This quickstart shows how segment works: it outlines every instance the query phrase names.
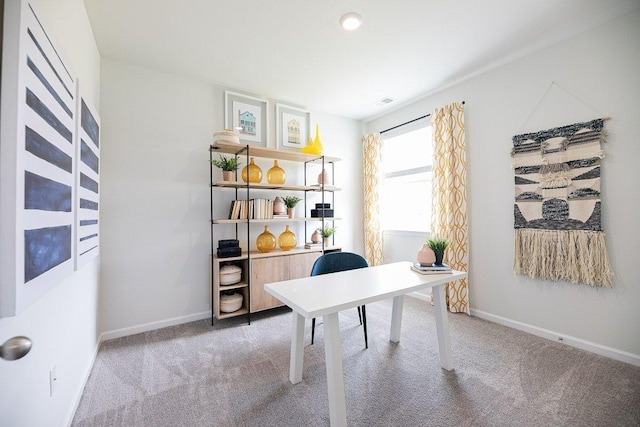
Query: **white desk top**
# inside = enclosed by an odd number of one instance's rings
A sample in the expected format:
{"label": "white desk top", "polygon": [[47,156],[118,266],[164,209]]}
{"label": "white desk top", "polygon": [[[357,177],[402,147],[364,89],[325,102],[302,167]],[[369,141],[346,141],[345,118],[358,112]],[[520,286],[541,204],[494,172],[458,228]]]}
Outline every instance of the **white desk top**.
{"label": "white desk top", "polygon": [[407,261],[310,277],[266,284],[265,290],[280,300],[305,318],[313,318],[359,306],[364,304],[405,294],[422,289],[443,284],[466,277],[466,272],[453,271],[453,273],[422,275],[411,270],[411,262]]}

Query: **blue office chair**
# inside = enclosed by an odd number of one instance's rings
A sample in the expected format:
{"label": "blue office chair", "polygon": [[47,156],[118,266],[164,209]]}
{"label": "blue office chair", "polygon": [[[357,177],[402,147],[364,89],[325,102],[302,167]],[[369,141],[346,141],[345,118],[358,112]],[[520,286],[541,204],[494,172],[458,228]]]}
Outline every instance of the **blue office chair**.
{"label": "blue office chair", "polygon": [[[343,271],[369,267],[368,263],[365,258],[357,254],[348,252],[331,252],[323,255],[315,261],[310,276],[314,276]],[[365,305],[357,306],[360,323],[364,328],[365,348],[368,348],[367,330],[366,323],[366,310]],[[312,318],[312,329],[311,344],[314,344],[315,324],[316,319]]]}

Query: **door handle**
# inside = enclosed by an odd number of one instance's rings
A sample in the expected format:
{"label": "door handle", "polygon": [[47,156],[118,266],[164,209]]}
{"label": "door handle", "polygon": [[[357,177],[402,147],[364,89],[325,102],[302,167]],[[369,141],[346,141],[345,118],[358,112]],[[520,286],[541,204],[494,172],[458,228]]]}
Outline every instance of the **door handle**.
{"label": "door handle", "polygon": [[17,336],[9,339],[4,342],[0,347],[0,358],[10,361],[17,360],[25,356],[30,350],[32,346],[32,342],[29,338],[22,336]]}

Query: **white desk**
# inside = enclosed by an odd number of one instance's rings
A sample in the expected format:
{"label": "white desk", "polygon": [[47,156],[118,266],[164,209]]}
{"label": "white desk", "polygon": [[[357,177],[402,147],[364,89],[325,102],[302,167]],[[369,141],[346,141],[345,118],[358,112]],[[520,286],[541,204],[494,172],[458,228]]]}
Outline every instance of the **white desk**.
{"label": "white desk", "polygon": [[346,406],[343,373],[341,340],[338,322],[338,312],[344,310],[385,299],[393,298],[390,338],[391,342],[399,342],[400,338],[404,294],[431,287],[433,291],[440,360],[441,366],[447,370],[453,369],[452,355],[449,334],[449,327],[445,300],[444,285],[449,282],[466,277],[467,273],[455,271],[449,274],[423,275],[413,272],[410,268],[411,262],[400,262],[385,265],[267,284],[265,290],[289,306],[293,311],[290,369],[290,380],[294,385],[302,380],[305,318],[310,319],[323,316],[326,366],[331,426],[346,426]]}

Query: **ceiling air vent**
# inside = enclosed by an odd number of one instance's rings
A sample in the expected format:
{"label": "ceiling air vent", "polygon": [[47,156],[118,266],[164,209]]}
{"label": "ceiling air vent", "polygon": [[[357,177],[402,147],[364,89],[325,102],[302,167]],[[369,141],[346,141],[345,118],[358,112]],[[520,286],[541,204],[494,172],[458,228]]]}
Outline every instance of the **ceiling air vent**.
{"label": "ceiling air vent", "polygon": [[388,105],[393,102],[395,100],[389,97],[385,97],[373,103],[373,105],[378,106],[384,106]]}

